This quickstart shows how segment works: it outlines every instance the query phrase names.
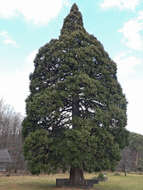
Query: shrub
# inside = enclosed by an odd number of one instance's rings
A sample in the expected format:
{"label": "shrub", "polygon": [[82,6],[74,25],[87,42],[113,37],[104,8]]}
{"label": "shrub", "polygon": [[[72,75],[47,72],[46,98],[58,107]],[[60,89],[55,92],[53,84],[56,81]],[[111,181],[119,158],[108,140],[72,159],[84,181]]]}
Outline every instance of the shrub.
{"label": "shrub", "polygon": [[107,179],[108,179],[106,174],[102,173],[99,173],[98,177],[96,178],[100,181],[107,181]]}

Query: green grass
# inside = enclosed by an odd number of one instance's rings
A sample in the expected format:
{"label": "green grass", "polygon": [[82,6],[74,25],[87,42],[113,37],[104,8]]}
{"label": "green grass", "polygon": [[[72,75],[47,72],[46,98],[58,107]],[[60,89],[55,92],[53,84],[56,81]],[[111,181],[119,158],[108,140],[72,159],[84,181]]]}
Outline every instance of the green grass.
{"label": "green grass", "polygon": [[130,174],[129,176],[129,173],[126,177],[123,175],[119,176],[109,175],[109,178],[107,182],[103,182],[98,184],[98,185],[95,186],[96,190],[143,190],[143,175]]}
{"label": "green grass", "polygon": [[[0,190],[74,190],[72,189],[77,190],[76,188],[56,188],[55,185],[56,178],[64,178],[69,177],[65,174],[59,174],[55,175],[50,175],[30,176],[16,176],[4,177],[0,177]],[[104,182],[100,182],[99,184],[95,184],[93,189],[91,190],[143,190],[143,175],[141,175],[131,174],[125,177],[124,175],[116,176],[115,176],[112,174],[108,174],[108,181]],[[92,174],[86,174],[86,178],[92,178],[96,175]]]}

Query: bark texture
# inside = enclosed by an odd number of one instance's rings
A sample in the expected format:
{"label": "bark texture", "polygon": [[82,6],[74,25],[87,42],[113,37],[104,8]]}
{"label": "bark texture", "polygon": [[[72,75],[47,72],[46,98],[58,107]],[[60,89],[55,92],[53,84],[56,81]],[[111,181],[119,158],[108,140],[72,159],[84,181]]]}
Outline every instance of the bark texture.
{"label": "bark texture", "polygon": [[79,168],[71,168],[70,171],[70,184],[74,186],[83,185],[85,184],[85,178],[84,180],[83,170]]}

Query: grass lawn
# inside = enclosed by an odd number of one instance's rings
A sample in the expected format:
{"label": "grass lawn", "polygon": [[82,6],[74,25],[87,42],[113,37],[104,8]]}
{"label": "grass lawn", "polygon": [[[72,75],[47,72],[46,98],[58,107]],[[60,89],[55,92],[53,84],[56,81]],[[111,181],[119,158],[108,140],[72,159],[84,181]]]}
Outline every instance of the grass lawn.
{"label": "grass lawn", "polygon": [[[4,177],[0,177],[0,190],[70,190],[74,189],[75,190],[74,188],[56,188],[55,185],[56,178],[64,178],[69,177],[65,174],[58,174],[56,175],[50,175],[30,176],[16,176]],[[108,181],[99,183],[94,186],[93,190],[143,190],[143,175],[136,175],[134,174],[126,176],[126,177],[122,175],[120,176],[114,176],[113,174],[109,174],[108,177]],[[91,174],[87,174],[86,177],[87,178],[91,178],[95,176],[96,175]]]}
{"label": "grass lawn", "polygon": [[99,183],[99,184],[95,186],[95,189],[98,190],[143,190],[143,175],[130,174],[129,176],[129,173],[126,177],[123,175],[119,176],[109,175],[109,180],[106,182]]}

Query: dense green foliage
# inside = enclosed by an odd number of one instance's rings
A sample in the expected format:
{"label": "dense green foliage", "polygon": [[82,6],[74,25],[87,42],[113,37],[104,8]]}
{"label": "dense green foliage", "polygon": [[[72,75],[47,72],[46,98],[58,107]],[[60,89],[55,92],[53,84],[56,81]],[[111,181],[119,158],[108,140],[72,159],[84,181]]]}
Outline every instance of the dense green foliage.
{"label": "dense green foliage", "polygon": [[25,138],[24,152],[26,160],[28,160],[30,170],[34,173],[38,173],[42,170],[50,172],[60,168],[67,171],[70,167],[75,168],[80,168],[86,171],[93,171],[113,168],[120,157],[120,149],[126,145],[128,133],[125,128],[127,120],[126,113],[126,100],[120,85],[117,80],[116,71],[116,64],[110,58],[99,41],[92,35],[88,34],[83,27],[82,17],[75,3],[71,9],[70,14],[65,18],[59,39],[52,40],[40,49],[35,59],[35,70],[30,76],[30,94],[26,101],[26,111],[27,115],[23,122],[23,134]]}

